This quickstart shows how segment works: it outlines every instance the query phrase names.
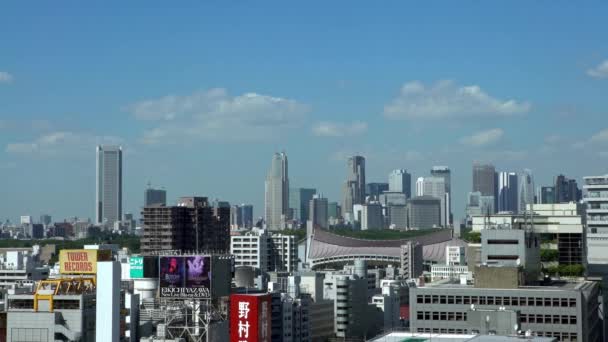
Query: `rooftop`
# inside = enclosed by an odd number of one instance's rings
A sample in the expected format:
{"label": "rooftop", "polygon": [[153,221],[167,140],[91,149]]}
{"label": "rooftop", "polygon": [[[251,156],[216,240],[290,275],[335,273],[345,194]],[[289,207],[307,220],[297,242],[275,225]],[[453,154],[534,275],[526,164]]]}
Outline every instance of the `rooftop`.
{"label": "rooftop", "polygon": [[[571,290],[582,291],[587,290],[594,285],[594,282],[585,280],[572,281],[554,280],[548,285],[532,285],[520,286],[516,289],[499,289],[502,290],[529,290],[558,291]],[[431,288],[456,288],[460,289],[467,288],[475,289],[474,285],[466,285],[460,284],[458,280],[445,279],[437,282],[427,283],[423,286],[418,286],[422,288],[426,287]]]}
{"label": "rooftop", "polygon": [[513,342],[517,341],[538,342],[549,342],[556,341],[556,338],[542,337],[537,337],[533,336],[524,338],[517,336],[478,335],[458,334],[436,334],[422,333],[400,332],[394,332],[371,340],[371,342],[428,342],[434,341],[453,342]]}

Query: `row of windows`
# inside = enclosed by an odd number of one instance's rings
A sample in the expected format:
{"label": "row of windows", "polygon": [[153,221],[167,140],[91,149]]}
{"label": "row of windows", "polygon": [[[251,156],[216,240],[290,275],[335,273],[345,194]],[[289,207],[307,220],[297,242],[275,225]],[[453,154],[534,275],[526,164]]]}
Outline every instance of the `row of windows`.
{"label": "row of windows", "polygon": [[577,317],[575,316],[546,315],[536,314],[521,314],[520,319],[521,323],[527,323],[550,324],[563,324],[561,325],[573,324],[573,325],[577,324]]}
{"label": "row of windows", "polygon": [[524,306],[551,307],[569,307],[573,308],[577,306],[575,298],[551,298],[529,297],[476,296],[432,295],[417,295],[416,300],[418,304],[457,304],[468,305],[472,304],[481,305],[501,305]]}
{"label": "row of windows", "polygon": [[[542,337],[552,337],[556,338],[560,341],[567,341],[574,342],[578,341],[578,337],[576,333],[560,332],[534,332],[537,336]],[[415,332],[422,333],[431,333],[440,334],[438,333],[447,334],[467,334],[470,332],[466,329],[457,329],[435,328],[417,328]],[[471,333],[479,333],[478,331],[472,330]]]}
{"label": "row of windows", "polygon": [[417,320],[430,320],[451,321],[467,321],[467,313],[463,312],[441,312],[417,311]]}

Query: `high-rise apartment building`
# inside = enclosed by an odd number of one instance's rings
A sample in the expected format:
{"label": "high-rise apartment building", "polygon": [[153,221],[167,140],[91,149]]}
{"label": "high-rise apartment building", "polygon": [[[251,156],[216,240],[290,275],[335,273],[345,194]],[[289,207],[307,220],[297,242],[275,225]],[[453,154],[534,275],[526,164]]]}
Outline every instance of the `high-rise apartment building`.
{"label": "high-rise apartment building", "polygon": [[344,213],[353,213],[353,205],[358,204],[363,204],[365,201],[365,192],[366,188],[365,175],[365,158],[361,156],[353,156],[348,158],[347,165],[347,179],[343,188],[343,204],[342,209]]}
{"label": "high-rise apartment building", "polygon": [[588,275],[595,276],[604,276],[608,274],[608,174],[601,176],[592,176],[584,177],[584,201],[586,204],[586,214],[587,230],[583,236],[586,236],[586,243],[587,267]]}
{"label": "high-rise apartment building", "polygon": [[162,189],[155,189],[151,187],[149,187],[145,190],[144,199],[144,206],[148,206],[158,204],[162,205],[166,205],[166,190]]}
{"label": "high-rise apartment building", "polygon": [[406,198],[411,198],[411,174],[406,171],[407,170],[401,169],[396,169],[391,172],[388,177],[389,183],[389,187],[388,191],[393,192],[400,192],[406,194]]}
{"label": "high-rise apartment building", "polygon": [[500,172],[498,178],[498,212],[510,212],[517,213],[519,208],[518,207],[518,178],[516,173],[512,172]]}
{"label": "high-rise apartment building", "polygon": [[290,188],[289,193],[289,207],[293,213],[292,219],[302,224],[304,224],[309,217],[309,203],[310,201],[316,193],[316,189],[310,188]]}
{"label": "high-rise apartment building", "polygon": [[439,177],[444,179],[445,188],[445,192],[447,196],[446,203],[446,208],[450,208],[446,212],[446,222],[452,225],[453,221],[453,216],[451,210],[452,206],[451,199],[451,173],[450,169],[446,166],[433,166],[430,172],[431,176],[435,177]]}
{"label": "high-rise apartment building", "polygon": [[98,145],[96,149],[96,222],[99,224],[105,223],[110,226],[122,219],[122,147],[118,146],[102,145]]}
{"label": "high-rise apartment building", "polygon": [[168,206],[154,205],[143,208],[143,235],[141,239],[141,248],[142,254],[153,254],[159,251],[167,250],[178,251],[206,251],[225,252],[229,251],[230,235],[229,229],[230,221],[230,207],[212,207],[206,197],[182,197],[176,206]]}
{"label": "high-rise apartment building", "polygon": [[272,160],[271,167],[267,175],[265,186],[265,219],[267,228],[271,230],[281,230],[285,228],[286,221],[289,217],[289,191],[288,168],[288,161],[285,152],[275,153]]}

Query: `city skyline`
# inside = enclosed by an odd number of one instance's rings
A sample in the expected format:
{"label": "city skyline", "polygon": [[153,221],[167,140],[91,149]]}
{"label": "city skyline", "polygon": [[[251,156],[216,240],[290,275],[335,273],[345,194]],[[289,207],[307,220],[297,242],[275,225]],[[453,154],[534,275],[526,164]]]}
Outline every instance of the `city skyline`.
{"label": "city skyline", "polygon": [[[592,9],[569,5],[550,7],[526,3],[524,11],[517,7],[480,4],[474,9],[457,6],[387,4],[381,8],[350,7],[347,18],[338,4],[329,4],[314,26],[305,17],[320,14],[309,7],[246,8],[239,5],[229,10],[210,4],[185,5],[181,8],[124,8],[125,17],[99,7],[98,17],[89,17],[83,5],[60,9],[41,3],[34,8],[15,3],[5,7],[0,16],[9,27],[29,26],[31,30],[7,30],[0,33],[4,45],[0,70],[0,172],[8,199],[2,200],[0,219],[47,213],[58,219],[73,216],[94,218],[95,174],[90,151],[96,144],[121,144],[125,150],[123,212],[139,213],[145,183],[164,184],[171,204],[180,196],[196,193],[254,205],[256,218],[263,215],[263,180],[269,155],[276,151],[287,150],[292,160],[292,187],[314,186],[331,200],[340,202],[346,156],[361,154],[367,159],[367,182],[384,182],[391,169],[406,168],[414,177],[425,176],[432,165],[448,165],[452,171],[452,198],[454,219],[461,217],[471,185],[470,166],[473,161],[492,162],[499,170],[533,170],[536,186],[549,185],[559,172],[579,181],[587,174],[605,174],[608,145],[604,95],[608,85],[602,65],[608,57],[603,35],[603,3]],[[270,10],[282,13],[261,24],[256,18]],[[442,25],[428,27],[429,16],[443,17]],[[158,53],[159,46],[166,46],[171,53]],[[166,18],[165,24],[158,26],[158,15]],[[432,98],[449,105],[443,110]],[[516,29],[504,31],[517,19]],[[142,30],[119,30],[134,25]],[[411,112],[414,105],[425,110]],[[571,21],[573,11],[580,20]],[[167,37],[168,27],[176,34]],[[231,25],[232,17],[241,25]],[[557,159],[568,157],[568,164]]]}

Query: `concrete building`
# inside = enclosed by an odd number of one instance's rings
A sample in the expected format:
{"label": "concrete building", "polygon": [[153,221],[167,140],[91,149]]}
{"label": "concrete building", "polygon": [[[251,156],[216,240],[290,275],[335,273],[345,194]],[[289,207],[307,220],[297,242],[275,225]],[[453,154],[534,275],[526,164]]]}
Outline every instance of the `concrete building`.
{"label": "concrete building", "polygon": [[403,279],[415,279],[423,273],[423,246],[420,244],[413,241],[401,245],[400,250],[400,264],[399,273]]}
{"label": "concrete building", "polygon": [[292,235],[272,234],[270,238],[270,268],[277,271],[293,272],[297,270],[297,243],[294,236]]}
{"label": "concrete building", "polygon": [[405,194],[406,198],[412,198],[411,187],[411,174],[406,171],[407,170],[401,169],[396,169],[391,172],[388,177],[389,182],[389,186],[388,191],[392,192],[396,192]]}
{"label": "concrete building", "polygon": [[83,341],[92,342],[96,341],[95,331],[96,323],[96,297],[94,288],[82,286],[83,290],[77,292],[75,287],[68,287],[66,282],[57,280],[39,285],[35,293],[9,295],[7,301],[7,341]]}
{"label": "concrete building", "polygon": [[314,195],[312,199],[309,202],[309,215],[308,220],[312,222],[313,227],[317,228],[328,229],[328,200],[320,195]]}
{"label": "concrete building", "polygon": [[151,187],[149,187],[145,190],[144,197],[144,206],[159,205],[166,205],[166,190],[162,189],[155,189]]}
{"label": "concrete building", "polygon": [[355,261],[355,268],[358,270],[353,274],[333,274],[325,278],[325,288],[326,298],[334,299],[334,308],[335,316],[334,318],[335,334],[337,338],[363,338],[366,336],[373,336],[378,322],[376,321],[377,315],[376,306],[368,303],[368,283],[366,266],[365,262]]}
{"label": "concrete building", "polygon": [[446,266],[453,265],[466,265],[466,247],[462,246],[446,246]]}
{"label": "concrete building", "polygon": [[98,145],[96,149],[96,201],[95,205],[96,215],[96,223],[112,226],[116,221],[120,221],[122,217],[122,147],[118,146]]}
{"label": "concrete building", "polygon": [[608,274],[608,174],[601,176],[592,176],[584,177],[584,196],[583,200],[586,205],[586,218],[587,228],[584,235],[586,242],[587,271],[589,275],[598,276],[604,276]]}
{"label": "concrete building", "polygon": [[[547,235],[556,238],[558,246],[560,264],[582,264],[584,252],[583,234],[585,225],[585,221],[584,206],[578,203],[566,203],[562,204],[537,204],[533,207],[528,207],[528,211],[533,209],[534,215],[528,218],[534,225],[534,231],[540,235]],[[472,219],[472,230],[478,232],[485,228],[519,229],[525,225],[526,219],[523,215],[518,215],[506,213],[501,214],[474,216]]]}
{"label": "concrete building", "polygon": [[45,227],[51,224],[52,220],[52,219],[51,215],[45,214],[41,215],[40,216],[40,223]]}
{"label": "concrete building", "polygon": [[361,156],[353,156],[348,158],[347,163],[347,178],[343,190],[343,203],[342,207],[343,213],[352,213],[353,205],[358,204],[363,204],[365,200],[366,183],[365,178],[365,158]]}
{"label": "concrete building", "polygon": [[247,266],[257,268],[264,272],[281,271],[294,272],[297,268],[297,249],[294,237],[280,234],[272,234],[264,230],[253,229],[251,232],[244,235],[232,235],[230,238],[230,252],[234,257],[234,262],[235,266]]}
{"label": "concrete building", "polygon": [[293,217],[291,218],[301,224],[305,224],[310,216],[310,202],[313,198],[316,193],[316,189],[310,188],[290,188],[289,193],[289,208],[293,211]]}
{"label": "concrete building", "polygon": [[420,229],[441,227],[441,205],[442,203],[440,199],[430,196],[418,196],[420,197],[415,197],[408,200],[408,224],[409,228]]}
{"label": "concrete building", "polygon": [[[555,282],[548,286],[525,286],[517,285],[513,288],[499,288],[481,287],[450,282],[410,288],[410,305],[411,313],[410,328],[412,332],[421,333],[491,334],[504,335],[516,334],[518,330],[523,332],[530,331],[536,336],[556,338],[560,341],[585,341],[594,342],[601,341],[601,328],[598,313],[598,300],[599,288],[597,283],[585,281],[571,283]],[[494,278],[502,279],[508,284],[505,273],[494,274]]]}
{"label": "concrete building", "polygon": [[371,302],[378,309],[381,319],[380,329],[383,331],[390,331],[399,329],[403,327],[400,321],[400,289],[396,286],[392,286],[388,283],[384,286],[380,287],[380,293],[376,295],[372,296]]}
{"label": "concrete building", "polygon": [[181,197],[176,206],[165,207],[160,204],[143,208],[143,235],[141,239],[141,252],[145,255],[153,254],[161,250],[202,251],[228,251],[230,246],[230,207],[222,207],[214,208],[210,206],[206,197]]}
{"label": "concrete building", "polygon": [[40,267],[39,258],[40,250],[37,244],[34,248],[18,249],[5,249],[0,252],[0,289],[5,289],[17,286],[26,286],[33,287],[36,281],[47,279],[51,273],[49,267]]}
{"label": "concrete building", "polygon": [[531,283],[539,280],[540,272],[540,240],[536,234],[526,229],[483,229],[481,232],[481,262],[485,265],[494,265],[514,267],[521,267],[526,278],[526,283]]}
{"label": "concrete building", "polygon": [[498,212],[507,212],[518,213],[518,178],[516,173],[512,172],[500,172],[498,175],[498,193],[497,191],[498,199]]}
{"label": "concrete building", "polygon": [[469,269],[467,265],[441,265],[431,265],[431,281],[434,282],[444,279],[460,280],[464,276],[465,280],[468,282],[473,280],[472,272]]}
{"label": "concrete building", "polygon": [[120,333],[120,290],[121,272],[120,263],[116,261],[97,262],[97,275],[96,306],[96,341],[119,341]]}
{"label": "concrete building", "polygon": [[361,230],[380,230],[384,228],[384,225],[382,211],[382,207],[379,203],[375,202],[362,205],[361,220]]}
{"label": "concrete building", "polygon": [[408,198],[406,194],[399,192],[383,192],[379,197],[379,203],[381,203],[384,208],[385,208],[391,205],[405,205],[407,204],[407,200]]}
{"label": "concrete building", "polygon": [[373,200],[378,200],[380,195],[384,192],[389,190],[389,183],[382,183],[374,182],[372,183],[367,183],[366,186],[366,195]]}
{"label": "concrete building", "polygon": [[272,160],[271,167],[267,175],[265,185],[265,216],[266,227],[271,230],[281,230],[285,228],[286,221],[289,219],[289,192],[288,161],[285,152],[280,153],[275,153]]}

